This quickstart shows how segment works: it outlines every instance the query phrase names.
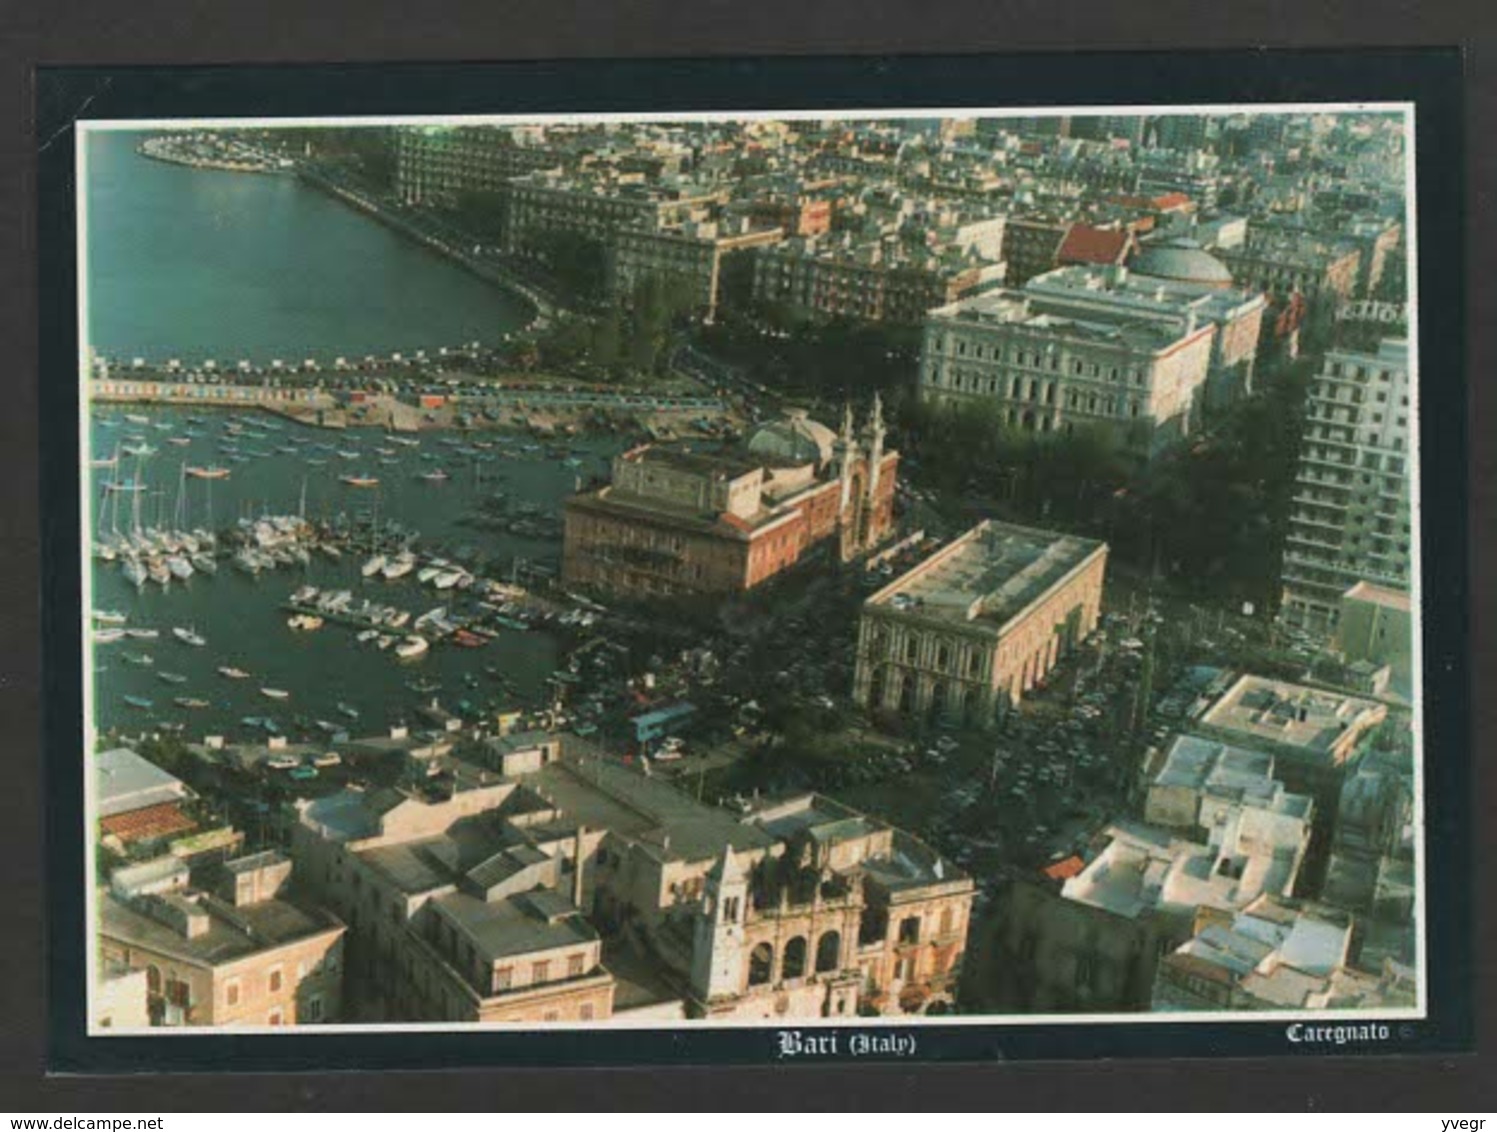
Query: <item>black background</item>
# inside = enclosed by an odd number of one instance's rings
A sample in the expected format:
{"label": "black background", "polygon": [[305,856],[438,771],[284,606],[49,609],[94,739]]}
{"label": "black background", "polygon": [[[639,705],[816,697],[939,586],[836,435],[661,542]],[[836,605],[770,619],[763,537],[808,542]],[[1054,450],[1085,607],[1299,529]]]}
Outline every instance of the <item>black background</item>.
{"label": "black background", "polygon": [[[1253,42],[1231,32],[1222,11],[1153,3],[1086,11],[1071,31],[1058,22],[1079,5],[892,8],[632,4],[606,7],[505,5],[488,11],[488,36],[429,14],[417,22],[337,21],[333,6],[288,25],[266,8],[177,23],[145,44],[151,5],[109,15],[56,8],[21,37],[4,96],[26,95],[23,67],[40,62],[110,64],[92,73],[74,72],[6,136],[6,173],[25,171],[36,151],[90,95],[86,116],[834,107],[1273,101],[1419,98],[1420,208],[1425,588],[1435,605],[1427,647],[1427,709],[1437,733],[1427,747],[1433,997],[1442,1014],[1416,1040],[1460,1045],[1477,963],[1461,961],[1474,913],[1489,914],[1490,878],[1467,862],[1466,817],[1488,778],[1468,779],[1465,761],[1490,707],[1476,697],[1474,729],[1466,722],[1465,427],[1468,419],[1459,316],[1480,294],[1466,290],[1462,248],[1483,280],[1487,197],[1466,197],[1460,145],[1485,103],[1474,97],[1464,119],[1450,56],[1388,54],[1097,55],[1079,52],[994,58],[561,65],[478,74],[429,68],[161,72],[115,70],[121,62],[579,56],[828,50],[849,53],[1062,47],[1070,35],[1086,46],[1139,46],[1148,32],[1217,44]],[[71,191],[48,182],[39,213],[27,183],[6,224],[7,407],[0,444],[7,470],[0,523],[0,706],[7,774],[0,795],[0,877],[6,897],[5,974],[0,984],[0,1105],[24,1110],[285,1107],[733,1106],[900,1107],[1296,1107],[1449,1108],[1477,1100],[1478,1067],[1470,1055],[1351,1059],[1318,1056],[1256,1061],[1032,1063],[966,1068],[893,1064],[776,1072],[768,1089],[765,1068],[626,1071],[264,1076],[229,1090],[215,1077],[43,1078],[49,1024],[55,1040],[81,1024],[77,919],[77,823],[66,813],[77,791],[76,673],[49,672],[50,766],[59,770],[41,798],[40,594],[48,615],[76,624],[76,468],[72,396],[70,340],[72,249],[54,238],[71,223]],[[520,1047],[498,1034],[476,1048],[470,1034],[413,1038],[340,1038],[329,1048],[283,1038],[96,1043],[57,1051],[100,1068],[97,1046],[149,1068],[188,1050],[202,1068],[243,1069],[334,1056],[354,1064],[457,1065],[476,1056],[514,1066]],[[946,1052],[970,1058],[1163,1054],[1290,1053],[1280,1027],[1131,1026],[1124,1029],[1028,1028],[956,1031]],[[584,1051],[575,1037],[528,1035],[524,1047],[537,1060],[767,1060],[767,1034],[645,1035],[604,1032]],[[1412,9],[1375,4],[1307,9],[1273,25],[1275,41],[1297,24],[1311,43],[1398,42],[1413,34],[1452,45],[1465,34],[1448,4]],[[68,821],[48,860],[59,918],[50,945],[55,994],[43,997],[43,814],[50,809]],[[37,230],[43,232],[41,307],[49,378],[39,405],[35,361]],[[1492,479],[1479,415],[1470,418],[1476,468],[1468,504],[1480,508]],[[44,176],[72,157],[70,131],[41,150]],[[39,574],[38,536],[46,530],[66,559]],[[1490,190],[1490,146],[1476,146],[1467,158]],[[1470,361],[1478,374],[1486,323],[1477,315]],[[922,1047],[937,1053],[943,1039],[922,1027]],[[1487,392],[1475,381],[1470,392],[1480,414]],[[570,7],[579,18],[568,35],[560,29]],[[1463,198],[1474,225],[1462,233]],[[1491,834],[1477,821],[1478,847]]]}

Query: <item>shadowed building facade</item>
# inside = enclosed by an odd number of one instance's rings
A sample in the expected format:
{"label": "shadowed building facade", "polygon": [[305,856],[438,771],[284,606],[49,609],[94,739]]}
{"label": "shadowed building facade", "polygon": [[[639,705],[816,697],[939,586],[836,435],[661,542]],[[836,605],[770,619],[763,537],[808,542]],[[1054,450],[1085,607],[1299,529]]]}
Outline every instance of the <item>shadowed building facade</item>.
{"label": "shadowed building facade", "polygon": [[853,695],[861,706],[910,718],[987,722],[1044,678],[1062,656],[1095,628],[1099,615],[1108,549],[1104,543],[987,520],[866,600],[860,620]]}

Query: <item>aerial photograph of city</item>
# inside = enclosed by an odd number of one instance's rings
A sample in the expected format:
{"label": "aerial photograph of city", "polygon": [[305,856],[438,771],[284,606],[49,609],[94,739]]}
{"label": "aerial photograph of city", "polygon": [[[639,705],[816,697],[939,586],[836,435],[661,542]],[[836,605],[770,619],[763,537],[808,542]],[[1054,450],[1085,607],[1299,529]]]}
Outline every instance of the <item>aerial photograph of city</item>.
{"label": "aerial photograph of city", "polygon": [[1313,105],[613,118],[79,123],[78,145],[85,710],[91,1034],[229,1027],[627,1027],[1131,1019],[1420,1017],[1424,1008],[1418,488],[1411,116],[1406,107]]}

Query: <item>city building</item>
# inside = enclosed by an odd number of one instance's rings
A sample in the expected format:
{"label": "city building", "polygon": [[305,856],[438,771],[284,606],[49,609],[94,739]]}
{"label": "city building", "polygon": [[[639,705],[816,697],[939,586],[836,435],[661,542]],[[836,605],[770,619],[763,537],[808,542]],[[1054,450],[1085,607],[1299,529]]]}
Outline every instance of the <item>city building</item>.
{"label": "city building", "polygon": [[1344,593],[1362,580],[1383,589],[1406,592],[1411,582],[1412,547],[1409,502],[1409,467],[1412,442],[1408,345],[1403,339],[1385,339],[1375,354],[1330,350],[1310,388],[1305,430],[1284,557],[1281,617],[1289,624],[1328,636],[1334,631]]}
{"label": "city building", "polygon": [[679,227],[655,231],[624,228],[613,234],[606,257],[608,294],[628,298],[645,279],[655,278],[682,290],[694,314],[710,322],[715,317],[719,308],[725,262],[729,257],[779,242],[784,234],[780,228],[744,229],[733,234],[721,233],[717,223],[689,223]]}
{"label": "city building", "polygon": [[989,722],[1038,683],[1098,622],[1108,547],[1099,542],[986,520],[868,598],[859,621],[853,697],[862,707],[911,719]]}
{"label": "city building", "polygon": [[1267,301],[1260,293],[1230,287],[1230,276],[1178,262],[1181,257],[1190,259],[1190,249],[1151,246],[1134,260],[1134,267],[1089,268],[1068,266],[1036,277],[1023,287],[1024,293],[1041,300],[1053,311],[1069,310],[1081,319],[1093,312],[1138,318],[1172,326],[1185,325],[1193,311],[1198,322],[1208,322],[1215,327],[1203,404],[1208,410],[1220,408],[1252,393],[1258,347]]}
{"label": "city building", "polygon": [[1320,824],[1333,820],[1345,776],[1353,771],[1368,741],[1389,714],[1386,704],[1325,689],[1313,688],[1249,674],[1241,675],[1216,701],[1207,707],[1191,726],[1202,737],[1274,755],[1276,775],[1292,790],[1313,796]]}
{"label": "city building", "polygon": [[940,1011],[951,1007],[968,929],[973,881],[917,840],[817,794],[747,803],[737,812],[702,804],[663,781],[602,757],[570,735],[559,758],[514,764],[514,774],[445,796],[353,790],[301,804],[292,852],[350,926],[350,977],[372,1018],[526,1022],[592,1022],[612,1018],[785,1018]]}
{"label": "city building", "polygon": [[278,853],[270,851],[233,859],[205,871],[200,885],[186,864],[171,856],[113,872],[110,885],[97,896],[98,939],[104,970],[144,970],[152,1026],[272,1026],[325,1023],[341,1020],[343,924],[291,887],[292,863]]}
{"label": "city building", "polygon": [[1339,910],[1265,894],[1236,913],[1203,912],[1196,934],[1160,961],[1151,1000],[1154,1011],[1359,1009],[1371,1011],[1414,1006],[1417,1002],[1414,970],[1389,961],[1373,974],[1359,969],[1352,962],[1355,945],[1353,917]]}
{"label": "city building", "polygon": [[1407,592],[1359,581],[1342,594],[1335,630],[1335,647],[1349,663],[1361,662],[1390,668],[1395,680],[1406,686],[1411,679],[1413,666],[1411,598]]}
{"label": "city building", "polygon": [[128,856],[147,853],[171,840],[193,832],[198,828],[197,821],[184,809],[195,797],[184,783],[130,749],[121,747],[104,751],[95,756],[96,802],[95,811],[101,843],[113,852]]}
{"label": "city building", "polygon": [[1005,264],[985,258],[960,246],[917,247],[888,239],[836,242],[823,238],[795,238],[760,248],[755,255],[751,297],[757,304],[785,306],[804,316],[853,318],[861,321],[914,324],[930,309],[1004,281]]}
{"label": "city building", "polygon": [[682,594],[725,595],[747,591],[797,563],[808,553],[825,546],[837,561],[846,561],[884,542],[893,529],[893,500],[899,454],[884,447],[885,429],[877,397],[865,428],[855,435],[850,408],[838,434],[798,412],[760,426],[740,449],[712,454],[655,446],[634,449],[615,458],[610,485],[570,497],[566,503],[563,577],[566,583],[643,596]]}
{"label": "city building", "polygon": [[1007,266],[1006,282],[1011,286],[1021,286],[1034,276],[1056,269],[1059,263],[1059,250],[1071,228],[1071,223],[1054,217],[1036,216],[1010,217],[1005,228],[1002,253]]}
{"label": "city building", "polygon": [[1254,288],[1271,296],[1276,303],[1282,303],[1290,294],[1300,294],[1310,304],[1322,298],[1338,306],[1356,294],[1361,267],[1361,253],[1355,244],[1340,240],[1329,240],[1314,234],[1249,224],[1246,242],[1238,246],[1217,248],[1217,256],[1228,268],[1238,286]]}
{"label": "city building", "polygon": [[1071,433],[1078,427],[1096,427],[1115,433],[1128,448],[1142,456],[1152,455],[1191,433],[1205,395],[1216,345],[1216,326],[1191,306],[1178,317],[1140,318],[1124,304],[1079,306],[1027,291],[997,290],[932,310],[926,317],[920,368],[920,392],[926,402],[957,406],[994,405],[1005,425],[1027,431]]}
{"label": "city building", "polygon": [[492,127],[419,126],[398,128],[395,132],[395,191],[400,200],[408,204],[452,204],[466,194],[499,194],[511,179],[542,170],[559,169],[565,157],[560,150],[544,144],[527,144],[518,132]]}

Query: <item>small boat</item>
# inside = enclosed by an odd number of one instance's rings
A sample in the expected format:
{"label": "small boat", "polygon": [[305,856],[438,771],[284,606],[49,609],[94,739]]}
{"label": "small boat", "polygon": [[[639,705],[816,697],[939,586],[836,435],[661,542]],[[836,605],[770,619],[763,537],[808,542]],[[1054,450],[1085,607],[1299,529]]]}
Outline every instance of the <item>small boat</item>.
{"label": "small boat", "polygon": [[415,659],[425,654],[429,649],[429,642],[422,636],[410,636],[396,646],[396,654],[402,659]]}
{"label": "small boat", "polygon": [[201,647],[206,645],[206,639],[191,629],[186,629],[179,627],[174,627],[172,633],[178,640],[195,647]]}
{"label": "small boat", "polygon": [[174,555],[166,558],[166,563],[173,577],[184,581],[191,577],[195,571],[188,558],[180,555]]}
{"label": "small boat", "polygon": [[415,555],[407,551],[386,562],[382,568],[383,577],[387,580],[395,580],[411,572],[416,566],[416,559]]}
{"label": "small boat", "polygon": [[318,587],[311,585],[304,585],[294,592],[290,598],[291,603],[299,605],[312,601],[316,597],[319,592]]}
{"label": "small boat", "polygon": [[424,584],[432,580],[439,574],[443,572],[442,567],[435,565],[429,565],[418,570],[416,577],[418,582]]}
{"label": "small boat", "polygon": [[191,439],[186,436],[174,436],[167,439],[167,443],[177,446],[185,446],[191,444]]}
{"label": "small boat", "polygon": [[125,454],[134,457],[141,458],[155,454],[158,450],[142,442],[136,445],[128,445],[122,446],[121,451]]}
{"label": "small boat", "polygon": [[330,751],[313,756],[311,760],[311,766],[319,768],[324,768],[337,766],[341,764],[341,756],[336,752]]}
{"label": "small boat", "polygon": [[218,569],[217,562],[207,553],[201,551],[190,556],[190,561],[197,570],[210,576],[215,575]]}
{"label": "small boat", "polygon": [[93,620],[99,625],[123,625],[127,619],[127,615],[121,612],[100,610],[92,612]]}
{"label": "small boat", "polygon": [[367,643],[378,638],[381,635],[377,629],[370,629],[359,632],[356,636],[356,640],[360,643]]}
{"label": "small boat", "polygon": [[266,687],[262,687],[260,690],[262,694],[268,698],[279,700],[285,700],[289,698],[290,692],[286,690]]}
{"label": "small boat", "polygon": [[360,488],[368,488],[377,486],[379,482],[378,478],[367,474],[360,475],[356,474],[348,474],[339,477],[340,482],[348,486]]}
{"label": "small boat", "polygon": [[357,459],[361,453],[355,450],[337,450],[336,453],[340,458],[347,459]]}
{"label": "small boat", "polygon": [[244,679],[249,677],[250,673],[236,667],[228,666],[220,666],[217,670],[219,674],[227,678],[234,679]]}
{"label": "small boat", "polygon": [[376,554],[365,562],[361,568],[361,573],[363,577],[367,578],[381,572],[384,568],[386,564],[386,557],[382,554]]}
{"label": "small boat", "polygon": [[381,635],[376,644],[380,650],[387,650],[396,642],[397,638],[391,635]]}
{"label": "small boat", "polygon": [[199,709],[209,707],[209,701],[203,699],[190,697],[176,697],[173,702],[178,706],[188,709]]}
{"label": "small boat", "polygon": [[147,709],[153,707],[153,701],[147,698],[133,695],[125,695],[121,698],[129,706],[140,709]]}
{"label": "small boat", "polygon": [[124,414],[123,419],[128,423],[145,426],[150,424],[150,417],[139,414]]}
{"label": "small boat", "polygon": [[452,477],[443,470],[439,468],[429,472],[419,474],[419,478],[427,482],[436,483],[446,482]]}
{"label": "small boat", "polygon": [[342,714],[351,719],[359,719],[359,711],[347,703],[339,701],[336,705],[338,711]]}
{"label": "small boat", "polygon": [[228,478],[231,474],[231,469],[220,466],[190,466],[185,468],[185,474],[194,478],[211,480]]}
{"label": "small boat", "polygon": [[287,755],[273,755],[266,760],[266,766],[271,769],[278,770],[294,770],[300,767],[300,762],[295,756]]}
{"label": "small boat", "polygon": [[104,628],[95,630],[93,636],[94,643],[99,644],[113,643],[125,638],[126,634],[125,630],[120,628]]}
{"label": "small boat", "polygon": [[322,627],[324,623],[324,618],[311,614],[295,615],[288,619],[288,626],[295,630],[313,631]]}
{"label": "small boat", "polygon": [[130,628],[125,631],[132,638],[144,640],[154,640],[159,638],[160,634],[160,630],[149,628]]}
{"label": "small boat", "polygon": [[128,558],[123,567],[123,576],[138,588],[142,587],[148,576],[148,571],[144,564],[137,558]]}
{"label": "small boat", "polygon": [[123,660],[127,663],[141,667],[150,666],[154,664],[153,658],[149,654],[135,653],[124,653]]}
{"label": "small boat", "polygon": [[149,579],[163,586],[169,585],[172,575],[170,569],[161,559],[151,559],[147,561],[146,568]]}
{"label": "small boat", "polygon": [[170,684],[184,684],[188,679],[186,675],[161,671],[157,673],[159,679]]}
{"label": "small boat", "polygon": [[323,720],[315,720],[314,724],[316,728],[326,734],[333,735],[342,729],[336,724]]}
{"label": "small boat", "polygon": [[484,638],[465,629],[458,629],[453,635],[453,642],[462,647],[469,648],[481,647],[487,642]]}
{"label": "small boat", "polygon": [[322,543],[319,547],[322,553],[330,559],[334,561],[340,561],[342,557],[342,551],[335,545],[328,543]]}
{"label": "small boat", "polygon": [[457,585],[463,575],[461,571],[446,571],[436,575],[432,580],[432,584],[439,590],[450,589]]}

